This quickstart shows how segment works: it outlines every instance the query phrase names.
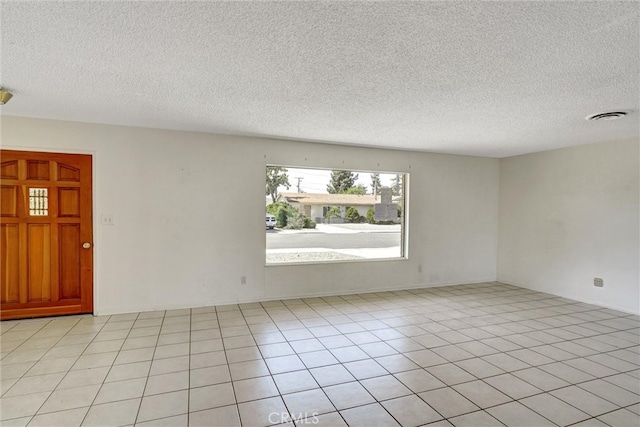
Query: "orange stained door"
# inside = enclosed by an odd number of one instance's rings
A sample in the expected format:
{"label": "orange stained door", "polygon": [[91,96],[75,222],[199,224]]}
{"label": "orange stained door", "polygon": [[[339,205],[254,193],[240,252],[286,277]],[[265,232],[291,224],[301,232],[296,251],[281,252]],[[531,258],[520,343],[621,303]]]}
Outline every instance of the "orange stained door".
{"label": "orange stained door", "polygon": [[90,155],[65,154],[0,150],[1,193],[0,204],[0,266],[1,272],[0,319],[8,319],[86,313],[93,313],[93,241],[92,218],[92,159]]}

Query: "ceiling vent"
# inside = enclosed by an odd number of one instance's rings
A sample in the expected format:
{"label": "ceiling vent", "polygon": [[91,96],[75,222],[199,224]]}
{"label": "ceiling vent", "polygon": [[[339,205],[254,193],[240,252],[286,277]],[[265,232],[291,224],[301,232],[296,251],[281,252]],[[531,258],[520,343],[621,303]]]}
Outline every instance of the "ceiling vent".
{"label": "ceiling vent", "polygon": [[625,111],[614,111],[612,112],[608,112],[591,115],[587,117],[586,116],[586,120],[594,121],[603,120],[615,120],[623,117],[627,115],[629,113]]}

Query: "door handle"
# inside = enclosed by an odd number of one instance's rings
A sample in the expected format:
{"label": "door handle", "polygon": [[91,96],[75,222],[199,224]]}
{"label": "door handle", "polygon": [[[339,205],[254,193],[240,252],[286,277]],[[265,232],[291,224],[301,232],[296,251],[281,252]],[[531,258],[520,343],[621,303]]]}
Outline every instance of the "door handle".
{"label": "door handle", "polygon": [[83,243],[82,247],[85,249],[89,249],[91,247],[91,243],[87,242]]}

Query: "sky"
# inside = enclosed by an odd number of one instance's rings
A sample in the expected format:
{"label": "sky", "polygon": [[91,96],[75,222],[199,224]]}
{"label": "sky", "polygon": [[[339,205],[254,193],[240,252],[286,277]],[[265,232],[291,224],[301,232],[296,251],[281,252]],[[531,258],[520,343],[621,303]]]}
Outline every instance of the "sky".
{"label": "sky", "polygon": [[[290,187],[288,190],[284,187],[279,187],[278,192],[297,192],[298,178],[302,178],[300,181],[300,188],[302,192],[309,193],[327,193],[326,187],[330,181],[331,170],[314,169],[287,168],[288,172]],[[371,172],[356,172],[359,176],[356,185],[361,184],[365,185],[367,189],[367,194],[371,194]],[[384,186],[391,186],[391,179],[395,177],[395,174],[390,174],[380,173],[381,184]]]}

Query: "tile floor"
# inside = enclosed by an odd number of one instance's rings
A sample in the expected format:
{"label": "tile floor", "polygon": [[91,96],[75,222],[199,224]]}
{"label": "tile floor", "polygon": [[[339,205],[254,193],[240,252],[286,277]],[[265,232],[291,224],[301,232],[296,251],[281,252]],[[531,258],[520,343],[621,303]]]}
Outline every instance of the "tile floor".
{"label": "tile floor", "polygon": [[404,291],[361,294],[95,317],[79,316],[1,322],[1,425],[6,426],[218,426],[263,426],[272,424],[345,426],[565,426],[640,426],[640,319],[636,316],[495,282]]}

